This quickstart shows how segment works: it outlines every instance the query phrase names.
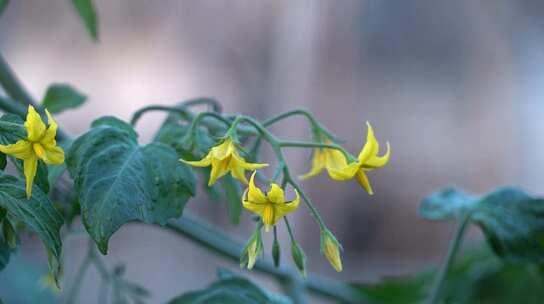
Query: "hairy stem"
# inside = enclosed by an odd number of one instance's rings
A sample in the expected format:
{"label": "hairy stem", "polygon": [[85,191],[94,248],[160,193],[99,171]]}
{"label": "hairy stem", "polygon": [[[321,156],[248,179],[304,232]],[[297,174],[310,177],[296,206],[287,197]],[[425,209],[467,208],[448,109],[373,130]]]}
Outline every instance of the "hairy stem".
{"label": "hairy stem", "polygon": [[441,291],[445,282],[446,277],[449,270],[453,262],[455,256],[459,248],[464,236],[469,223],[470,214],[466,214],[459,223],[457,227],[453,238],[451,242],[446,256],[440,267],[440,268],[433,282],[430,294],[428,298],[425,303],[428,304],[434,304],[438,303],[440,296]]}

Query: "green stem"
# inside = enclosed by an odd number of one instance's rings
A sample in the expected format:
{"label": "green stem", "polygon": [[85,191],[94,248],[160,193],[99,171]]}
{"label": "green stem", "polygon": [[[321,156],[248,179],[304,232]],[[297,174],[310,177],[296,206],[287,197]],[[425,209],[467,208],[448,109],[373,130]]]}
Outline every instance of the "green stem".
{"label": "green stem", "polygon": [[339,145],[335,144],[328,144],[312,142],[292,141],[281,141],[280,144],[281,147],[290,147],[311,148],[323,148],[334,149],[339,151],[343,153],[346,158],[350,161],[354,161],[355,159],[352,155]]}
{"label": "green stem", "polygon": [[211,106],[213,112],[218,113],[222,111],[220,104],[214,99],[208,98],[197,98],[182,103],[175,107],[169,106],[153,105],[142,108],[134,113],[131,120],[131,124],[134,126],[143,115],[148,112],[155,111],[161,111],[173,113],[190,118],[190,114],[187,109],[192,106],[196,106],[205,104]]}
{"label": "green stem", "polygon": [[297,109],[290,111],[286,112],[279,115],[271,118],[263,122],[262,124],[264,127],[268,127],[284,119],[292,116],[299,115],[304,116],[309,122],[311,126],[313,131],[317,131],[318,133],[322,133],[333,140],[338,141],[335,136],[322,125],[318,122],[314,115],[308,111],[303,109]]}
{"label": "green stem", "polygon": [[[243,246],[240,242],[233,239],[221,231],[205,223],[186,212],[180,220],[168,222],[165,228],[172,232],[185,237],[212,252],[229,259],[236,263],[238,262]],[[305,280],[298,278],[298,274],[290,270],[283,267],[276,268],[271,260],[263,258],[257,261],[253,269],[257,271],[271,275],[277,278],[280,282],[292,279],[301,281],[308,290],[318,295],[346,303],[361,303],[359,294],[346,284],[324,278],[313,276]]]}
{"label": "green stem", "polygon": [[[89,255],[86,255],[83,261],[77,271],[75,277],[73,284],[68,292],[65,303],[74,303],[81,288],[81,285],[88,269],[91,264],[91,259],[90,261]],[[94,246],[94,244],[90,244],[90,246]]]}
{"label": "green stem", "polygon": [[458,250],[464,236],[469,223],[470,217],[469,213],[462,218],[457,227],[453,238],[451,242],[446,256],[440,267],[440,268],[433,282],[430,295],[425,303],[428,304],[434,304],[438,303],[440,296],[441,291],[445,282],[447,274],[453,262],[455,256]]}

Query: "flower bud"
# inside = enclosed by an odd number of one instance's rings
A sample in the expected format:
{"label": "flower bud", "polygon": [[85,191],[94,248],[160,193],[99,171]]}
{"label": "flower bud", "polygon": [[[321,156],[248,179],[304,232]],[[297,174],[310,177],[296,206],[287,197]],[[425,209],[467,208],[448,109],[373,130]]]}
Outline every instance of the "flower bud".
{"label": "flower bud", "polygon": [[261,254],[263,245],[262,244],[262,240],[260,231],[261,227],[259,226],[248,241],[246,245],[243,250],[240,262],[240,267],[246,267],[251,270],[254,266],[259,255]]}
{"label": "flower bud", "polygon": [[272,255],[274,264],[276,268],[279,267],[280,263],[280,246],[278,241],[276,237],[274,237],[274,239],[272,247]]}
{"label": "flower bud", "polygon": [[332,233],[327,229],[326,230],[322,230],[321,235],[321,250],[332,266],[337,272],[342,272],[342,262],[340,256],[341,245],[339,243]]}
{"label": "flower bud", "polygon": [[291,248],[293,261],[294,261],[297,268],[300,273],[303,277],[307,277],[306,266],[306,256],[303,250],[295,240],[292,244]]}

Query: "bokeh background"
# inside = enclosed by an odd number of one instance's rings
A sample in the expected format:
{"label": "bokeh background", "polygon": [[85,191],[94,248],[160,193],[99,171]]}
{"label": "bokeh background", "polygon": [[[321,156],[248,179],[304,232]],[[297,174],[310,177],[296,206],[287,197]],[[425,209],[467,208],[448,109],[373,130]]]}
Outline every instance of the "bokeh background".
{"label": "bokeh background", "polygon": [[[71,134],[82,134],[97,117],[108,114],[128,119],[137,108],[153,103],[170,105],[197,96],[217,97],[228,113],[244,113],[263,119],[299,106],[311,110],[356,154],[366,138],[365,120],[372,122],[379,142],[391,141],[393,156],[389,166],[369,174],[376,194],[370,197],[355,182],[335,183],[324,175],[303,183],[333,232],[344,245],[344,271],[336,274],[319,253],[319,236],[317,227],[303,207],[292,217],[295,233],[309,257],[309,271],[344,281],[375,281],[383,276],[408,274],[435,264],[444,252],[452,229],[448,224],[427,222],[417,217],[417,204],[424,195],[451,184],[479,194],[499,185],[518,185],[534,193],[542,193],[544,130],[544,48],[543,29],[544,1],[434,1],[430,0],[408,1],[203,1],[95,0],[99,16],[100,43],[92,43],[68,0],[13,0],[0,20],[0,49],[36,100],[42,98],[49,83],[69,82],[90,97],[84,107],[58,115],[58,121]],[[114,235],[106,261],[111,265],[125,264],[127,277],[148,287],[152,293],[151,303],[161,303],[185,291],[203,288],[215,278],[216,267],[225,267],[254,277],[263,284],[276,289],[265,277],[239,270],[237,266],[157,227],[131,224]],[[29,303],[32,295],[20,292],[20,286],[38,285],[37,279],[45,270],[44,252],[38,240],[27,236],[11,266],[0,274],[0,293],[7,303]],[[247,213],[238,227],[229,225],[224,202],[212,202],[205,194],[190,201],[187,210],[217,225],[241,241],[249,237],[253,225]],[[86,249],[84,239],[65,243],[66,279],[69,283]],[[273,129],[284,138],[309,138],[303,119],[293,119]],[[149,113],[138,126],[142,143],[149,140],[165,115]],[[78,303],[96,303],[97,273],[90,272]],[[289,160],[296,173],[308,170],[309,151],[289,151]],[[283,263],[290,263],[288,242],[284,242]],[[286,241],[287,235],[281,226],[280,237]],[[481,237],[475,232],[473,242]],[[31,275],[21,275],[21,268]]]}

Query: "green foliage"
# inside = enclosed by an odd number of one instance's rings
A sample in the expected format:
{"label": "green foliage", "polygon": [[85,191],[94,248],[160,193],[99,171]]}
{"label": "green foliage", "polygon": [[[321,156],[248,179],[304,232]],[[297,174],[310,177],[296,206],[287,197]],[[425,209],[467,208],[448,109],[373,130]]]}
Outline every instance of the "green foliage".
{"label": "green foliage", "polygon": [[95,8],[93,4],[92,0],[71,0],[78,14],[82,20],[89,34],[93,40],[98,41],[98,29],[97,16]]}
{"label": "green foliage", "polygon": [[44,244],[50,256],[49,266],[53,274],[57,275],[60,270],[61,245],[60,230],[63,223],[63,219],[59,212],[54,208],[53,204],[44,192],[38,187],[34,186],[32,198],[28,199],[26,197],[24,181],[18,178],[0,172],[0,207],[4,208],[7,212],[8,216],[25,224],[25,226],[36,232]]}
{"label": "green foliage", "polygon": [[95,122],[89,131],[74,141],[68,153],[67,161],[68,169],[74,181],[80,204],[83,222],[88,232],[95,241],[103,254],[107,253],[108,241],[112,234],[128,221],[139,220],[149,223],[165,224],[168,219],[179,217],[188,199],[194,195],[195,179],[191,169],[179,162],[177,154],[172,148],[160,143],[153,143],[143,146],[139,146],[134,132],[127,131],[130,126],[119,120],[108,118]]}
{"label": "green foliage", "polygon": [[43,106],[48,109],[49,113],[56,114],[68,109],[75,108],[79,107],[86,101],[87,97],[79,92],[75,89],[69,85],[65,84],[53,84],[48,87],[46,94],[42,102]]}
{"label": "green foliage", "polygon": [[[0,16],[1,16],[7,6],[9,2],[9,0],[0,0]],[[1,304],[1,299],[0,302]]]}
{"label": "green foliage", "polygon": [[[442,299],[444,303],[483,304],[509,304],[513,303],[538,304],[544,296],[544,281],[541,269],[537,266],[530,264],[523,265],[504,263],[493,256],[490,252],[483,250],[472,250],[467,253],[454,264],[447,277]],[[414,304],[423,303],[426,298],[433,277],[430,272],[422,272],[411,277],[407,276],[385,279],[377,284],[351,284],[360,294],[362,302],[373,304]]]}
{"label": "green foliage", "polygon": [[454,189],[449,189],[433,194],[422,201],[420,208],[421,215],[425,218],[435,220],[458,218],[463,214],[469,214],[472,222],[480,226],[488,242],[498,256],[509,261],[532,262],[540,263],[544,261],[544,199],[535,198],[516,188],[502,188],[480,197],[471,196]]}
{"label": "green foliage", "polygon": [[292,303],[289,299],[284,296],[268,292],[251,282],[250,280],[227,271],[219,271],[219,280],[210,285],[209,287],[203,290],[186,293],[170,301],[169,304],[287,304]]}

